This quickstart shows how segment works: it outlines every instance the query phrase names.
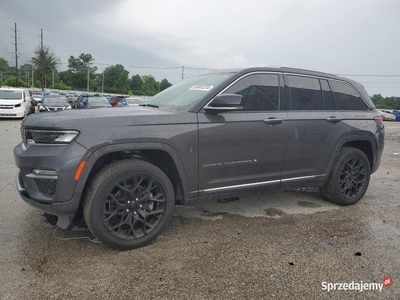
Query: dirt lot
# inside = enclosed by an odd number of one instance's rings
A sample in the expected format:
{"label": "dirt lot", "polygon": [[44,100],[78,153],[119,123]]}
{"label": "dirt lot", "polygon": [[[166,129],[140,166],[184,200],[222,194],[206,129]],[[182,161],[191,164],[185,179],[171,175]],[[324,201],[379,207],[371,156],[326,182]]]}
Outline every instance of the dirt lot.
{"label": "dirt lot", "polygon": [[[357,205],[350,207],[340,207],[324,201],[316,191],[308,189],[295,191],[244,193],[235,198],[203,201],[192,207],[177,207],[173,221],[169,229],[151,245],[137,250],[122,252],[112,250],[85,237],[91,236],[86,228],[78,228],[69,233],[55,229],[44,222],[40,212],[26,205],[19,197],[14,184],[16,169],[13,160],[12,148],[20,141],[19,128],[20,121],[0,120],[0,299],[122,299],[272,299],[400,299],[400,123],[386,123],[386,144],[381,167],[372,177],[370,187],[365,196]],[[394,283],[380,291],[323,291],[321,282],[342,283],[381,283],[384,276],[390,276]]]}

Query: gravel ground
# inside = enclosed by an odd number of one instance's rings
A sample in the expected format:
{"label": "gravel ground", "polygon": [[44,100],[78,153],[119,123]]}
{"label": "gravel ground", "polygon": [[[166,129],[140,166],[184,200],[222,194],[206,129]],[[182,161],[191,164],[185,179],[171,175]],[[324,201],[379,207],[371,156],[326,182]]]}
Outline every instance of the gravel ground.
{"label": "gravel ground", "polygon": [[[14,184],[16,169],[13,160],[12,148],[20,141],[19,128],[20,121],[0,120],[0,258],[0,299],[122,299],[272,299],[400,299],[400,216],[400,123],[386,123],[386,143],[381,167],[372,177],[369,189],[363,199],[356,205],[349,207],[339,207],[323,200],[314,188],[277,192],[258,192],[233,195],[227,199],[209,199],[188,207],[176,207],[172,224],[165,233],[149,246],[132,251],[118,252],[90,240],[91,234],[86,228],[77,228],[70,232],[58,230],[44,222],[40,212],[26,205],[19,197]],[[361,282],[381,283],[384,276],[390,276],[394,283],[380,291],[323,291],[322,282],[342,283]]]}

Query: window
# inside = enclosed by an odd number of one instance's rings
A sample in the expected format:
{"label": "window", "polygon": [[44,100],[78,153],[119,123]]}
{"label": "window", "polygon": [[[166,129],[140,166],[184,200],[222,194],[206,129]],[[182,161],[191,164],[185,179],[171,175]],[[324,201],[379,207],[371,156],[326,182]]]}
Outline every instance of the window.
{"label": "window", "polygon": [[330,81],[330,84],[334,92],[338,105],[339,110],[366,110],[369,108],[361,97],[355,90],[352,86],[349,85],[342,82],[334,81]]}
{"label": "window", "polygon": [[275,111],[279,110],[279,78],[277,74],[255,74],[244,77],[233,85],[224,92],[226,94],[238,94],[244,96],[244,111]]}
{"label": "window", "polygon": [[320,80],[320,83],[322,88],[324,104],[324,110],[335,110],[335,106],[334,102],[333,95],[329,86],[327,80]]}
{"label": "window", "polygon": [[292,106],[292,110],[323,110],[323,101],[321,89],[318,79],[314,78],[298,76],[290,76],[289,74],[288,78],[290,89],[291,102]]}

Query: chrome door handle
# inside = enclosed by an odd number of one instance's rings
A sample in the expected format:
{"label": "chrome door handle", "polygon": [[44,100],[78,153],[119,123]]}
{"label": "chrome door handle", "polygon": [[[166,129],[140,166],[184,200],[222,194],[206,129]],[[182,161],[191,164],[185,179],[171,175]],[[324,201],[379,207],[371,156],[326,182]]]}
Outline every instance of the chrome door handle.
{"label": "chrome door handle", "polygon": [[271,118],[265,119],[264,118],[264,122],[265,124],[276,125],[283,123],[284,120],[283,119],[279,119],[272,117]]}
{"label": "chrome door handle", "polygon": [[333,116],[329,117],[326,119],[328,122],[335,123],[341,122],[342,120],[341,118],[337,118]]}

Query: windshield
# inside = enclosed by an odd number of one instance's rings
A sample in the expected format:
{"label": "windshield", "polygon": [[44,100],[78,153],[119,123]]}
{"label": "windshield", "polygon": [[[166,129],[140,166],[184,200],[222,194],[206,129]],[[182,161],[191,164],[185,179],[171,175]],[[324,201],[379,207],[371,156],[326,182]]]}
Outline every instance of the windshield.
{"label": "windshield", "polygon": [[140,104],[144,102],[144,100],[139,98],[128,98],[126,99],[128,104]]}
{"label": "windshield", "polygon": [[7,90],[0,90],[0,99],[5,100],[21,100],[22,98],[22,93],[21,91]]}
{"label": "windshield", "polygon": [[174,85],[161,92],[150,99],[143,104],[150,104],[160,106],[169,106],[172,108],[178,109],[188,105],[192,104],[204,96],[208,93],[215,87],[233,74],[230,73],[218,73],[214,74],[208,74],[189,78]]}
{"label": "windshield", "polygon": [[109,104],[106,98],[104,97],[90,97],[88,101],[90,102],[88,103],[95,104]]}
{"label": "windshield", "polygon": [[54,104],[63,104],[67,105],[67,102],[66,97],[46,97],[43,101],[43,103],[47,105]]}

